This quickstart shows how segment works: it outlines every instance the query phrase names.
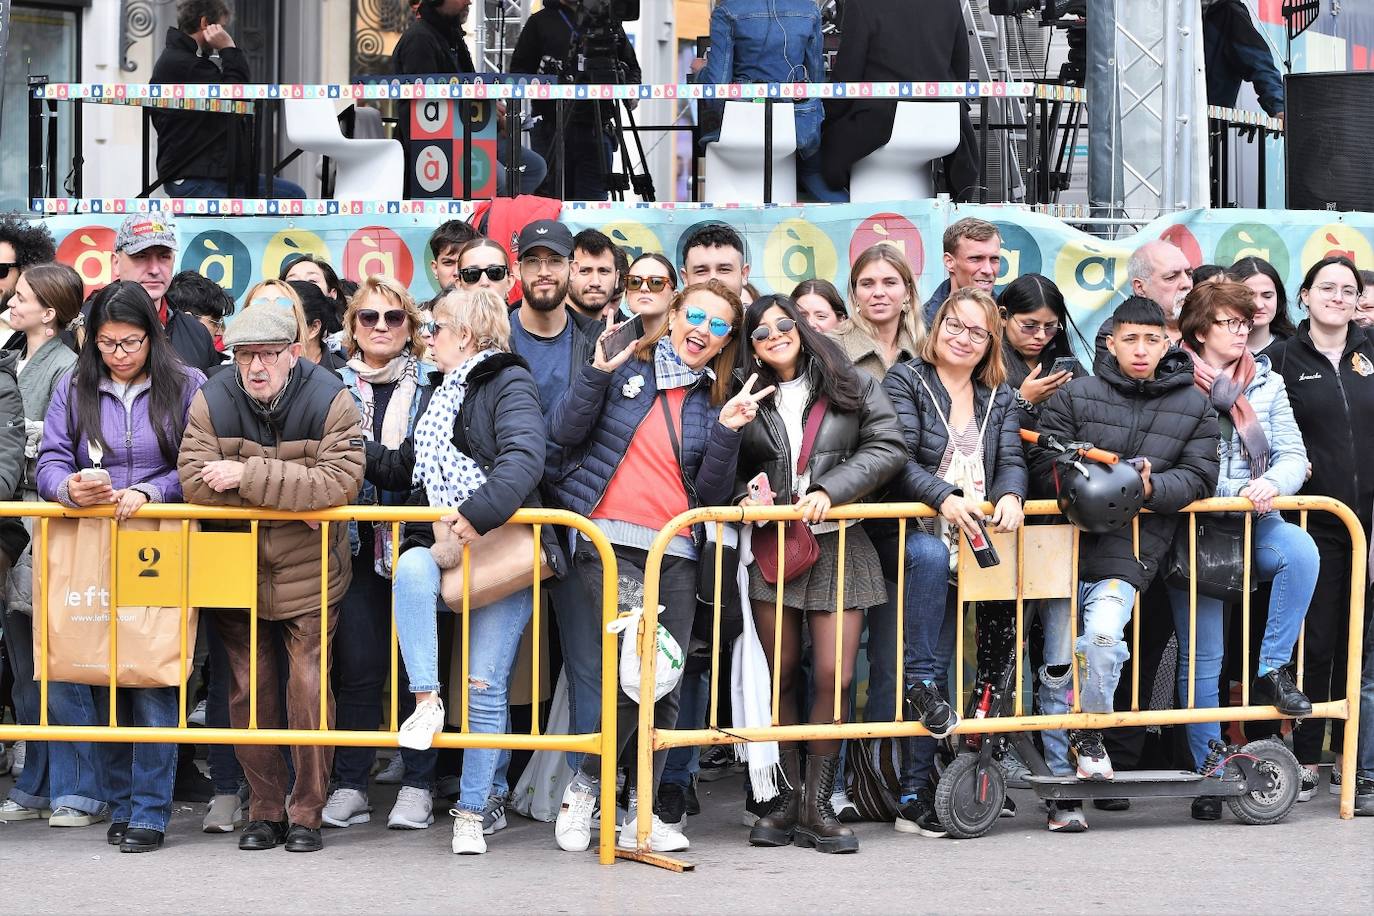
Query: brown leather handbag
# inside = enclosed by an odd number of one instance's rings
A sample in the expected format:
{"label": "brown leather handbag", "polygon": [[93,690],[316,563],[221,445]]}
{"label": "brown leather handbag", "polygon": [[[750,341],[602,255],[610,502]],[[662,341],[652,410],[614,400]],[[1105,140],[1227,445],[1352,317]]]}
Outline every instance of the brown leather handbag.
{"label": "brown leather handbag", "polygon": [[[471,576],[469,608],[474,610],[493,603],[533,585],[533,567],[535,552],[533,528],[528,524],[508,523],[486,533],[471,544],[469,568]],[[446,567],[441,560],[441,598],[452,611],[461,613],[463,606],[464,574],[459,547],[456,562]],[[436,554],[447,552],[445,545],[454,541],[451,529],[447,524],[436,522],[433,527],[436,539]],[[539,578],[542,582],[553,575],[542,546],[539,550]]]}
{"label": "brown leather handbag", "polygon": [[[800,520],[785,522],[783,550],[785,581],[791,581],[809,570],[818,561],[820,551],[818,541],[808,525]],[[778,581],[778,525],[770,522],[754,532],[752,543],[753,554],[760,573],[766,582],[775,585]],[[818,431],[828,405],[828,399],[823,394],[813,405],[806,419],[802,443],[798,454],[797,479],[805,473]]]}

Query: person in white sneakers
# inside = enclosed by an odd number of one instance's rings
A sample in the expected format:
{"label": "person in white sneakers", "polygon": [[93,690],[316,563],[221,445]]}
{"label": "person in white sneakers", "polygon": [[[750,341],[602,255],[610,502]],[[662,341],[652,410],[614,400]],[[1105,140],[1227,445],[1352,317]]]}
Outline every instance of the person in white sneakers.
{"label": "person in white sneakers", "polygon": [[[449,609],[440,595],[444,571],[461,566],[462,547],[506,524],[519,507],[540,505],[536,487],[543,475],[546,429],[534,381],[524,360],[509,351],[510,326],[503,300],[490,290],[454,290],[435,303],[431,327],[434,361],[441,369],[421,406],[413,434],[395,449],[368,442],[366,479],[385,490],[419,488],[427,505],[457,508],[435,525],[409,526],[392,582],[398,640],[417,705],[414,713],[400,726],[398,740],[402,748],[428,749],[446,721],[438,676],[437,610]],[[520,638],[532,614],[532,590],[526,587],[505,598],[471,610],[468,626],[468,723],[471,734],[499,734],[506,728],[509,680]],[[459,803],[453,812],[452,850],[456,854],[486,853],[483,819],[500,754],[498,749],[470,748],[465,751]],[[544,551],[550,565],[558,572],[564,565],[550,527],[545,525]]]}

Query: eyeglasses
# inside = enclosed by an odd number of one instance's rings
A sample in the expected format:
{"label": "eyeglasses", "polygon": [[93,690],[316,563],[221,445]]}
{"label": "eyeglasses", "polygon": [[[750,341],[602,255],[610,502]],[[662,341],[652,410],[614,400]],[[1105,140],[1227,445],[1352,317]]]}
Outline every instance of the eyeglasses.
{"label": "eyeglasses", "polygon": [[17,267],[17,262],[4,262],[0,264],[0,280],[5,279],[8,277],[11,270]]}
{"label": "eyeglasses", "polygon": [[500,282],[506,279],[510,271],[505,265],[492,265],[487,267],[473,267],[461,268],[458,273],[463,283],[471,285],[479,282],[483,274],[492,282]]}
{"label": "eyeglasses", "polygon": [[[717,337],[726,337],[731,331],[732,327],[730,323],[719,317],[710,317],[708,327],[711,334]],[[690,307],[685,309],[683,313],[686,320],[689,324],[695,327],[707,322],[708,315],[704,309],[699,307]]]}
{"label": "eyeglasses", "polygon": [[273,297],[262,296],[254,298],[250,301],[250,305],[255,306],[274,306],[285,310],[293,308],[294,304],[293,300],[285,296],[279,296]]}
{"label": "eyeglasses", "polygon": [[1029,337],[1037,337],[1042,331],[1047,338],[1054,338],[1062,327],[1059,323],[1054,321],[1050,322],[1040,323],[1032,321],[1018,321],[1015,323],[1020,327],[1021,331]]}
{"label": "eyeglasses", "polygon": [[121,351],[127,354],[132,354],[138,351],[147,339],[147,335],[129,337],[118,340],[111,340],[107,338],[97,338],[96,344],[100,352],[110,354]]}
{"label": "eyeglasses", "polygon": [[1326,282],[1313,287],[1316,291],[1327,297],[1354,300],[1358,298],[1359,292],[1357,288],[1353,286],[1339,286],[1334,283]]}
{"label": "eyeglasses", "polygon": [[636,275],[630,274],[625,276],[625,286],[628,291],[635,292],[647,287],[650,292],[659,293],[670,287],[671,283],[670,279],[666,277],[643,277]]}
{"label": "eyeglasses", "polygon": [[256,357],[264,367],[272,367],[277,363],[280,357],[289,348],[284,348],[274,351],[249,351],[238,349],[234,351],[233,356],[237,365],[246,367],[251,365]]}
{"label": "eyeglasses", "polygon": [[452,325],[446,322],[429,321],[420,325],[420,332],[422,336],[427,336],[431,337],[435,336],[440,329],[453,327]]}
{"label": "eyeglasses", "polygon": [[568,266],[568,259],[561,256],[540,257],[536,256],[527,256],[520,259],[522,270],[537,270],[542,271],[546,269],[553,271],[563,271]]}
{"label": "eyeglasses", "polygon": [[401,328],[409,318],[405,310],[389,310],[384,313],[380,313],[374,309],[362,309],[357,314],[357,320],[365,328],[371,329],[377,326],[379,320],[384,322],[387,329],[392,330]]}
{"label": "eyeglasses", "polygon": [[1231,317],[1232,318],[1218,319],[1214,320],[1213,324],[1217,326],[1224,326],[1228,332],[1234,335],[1243,334],[1247,334],[1254,328],[1254,320]]}
{"label": "eyeglasses", "polygon": [[969,340],[975,345],[981,346],[990,340],[990,332],[983,328],[966,325],[956,317],[952,315],[946,315],[943,321],[944,330],[952,337],[957,337],[966,332],[968,333]]}
{"label": "eyeglasses", "polygon": [[751,338],[758,343],[770,339],[776,329],[777,334],[786,334],[794,330],[796,322],[789,318],[782,318],[777,321],[775,326],[771,327],[765,323],[760,323],[751,334]]}

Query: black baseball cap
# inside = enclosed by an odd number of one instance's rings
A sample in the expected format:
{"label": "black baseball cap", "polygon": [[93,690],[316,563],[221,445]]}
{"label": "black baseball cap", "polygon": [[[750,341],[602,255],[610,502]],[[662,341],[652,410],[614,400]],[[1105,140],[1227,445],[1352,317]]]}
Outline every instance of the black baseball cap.
{"label": "black baseball cap", "polygon": [[527,251],[537,247],[543,247],[563,257],[571,257],[574,245],[574,239],[570,230],[563,224],[557,220],[541,219],[528,224],[521,232],[518,239],[518,256],[523,257]]}

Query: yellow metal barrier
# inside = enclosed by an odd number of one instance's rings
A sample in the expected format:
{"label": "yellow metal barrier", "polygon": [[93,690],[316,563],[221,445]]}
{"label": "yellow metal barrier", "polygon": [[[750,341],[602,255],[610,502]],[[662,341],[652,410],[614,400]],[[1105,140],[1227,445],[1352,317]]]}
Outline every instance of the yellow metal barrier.
{"label": "yellow metal barrier", "polygon": [[[1078,666],[1074,664],[1074,711],[1060,715],[1023,715],[1021,703],[1024,601],[1045,598],[1068,598],[1073,639],[1077,636],[1078,531],[1068,526],[1031,525],[1007,535],[993,535],[1001,556],[1015,556],[1014,571],[1006,564],[983,571],[972,559],[963,538],[958,581],[954,705],[962,711],[964,604],[971,601],[1014,600],[1016,607],[1016,715],[962,721],[956,731],[985,733],[1283,719],[1274,707],[1248,706],[1248,683],[1243,679],[1241,707],[1194,708],[1196,601],[1196,579],[1190,583],[1189,646],[1190,685],[1185,709],[1139,710],[1139,665],[1132,665],[1131,710],[1108,713],[1082,713],[1078,704]],[[720,590],[716,590],[714,609],[711,681],[712,701],[705,729],[655,729],[651,704],[640,704],[637,741],[639,799],[652,798],[653,752],[677,747],[772,741],[828,740],[929,734],[919,723],[903,721],[903,677],[904,601],[897,601],[896,710],[894,722],[778,725],[779,677],[772,677],[772,726],[759,728],[720,727],[715,702],[719,662]],[[1325,497],[1285,497],[1274,500],[1275,509],[1300,512],[1304,529],[1310,511],[1331,513],[1345,525],[1352,542],[1349,649],[1345,700],[1314,703],[1312,717],[1346,720],[1342,757],[1344,773],[1354,774],[1358,732],[1367,542],[1358,518],[1342,503]],[[692,524],[715,524],[718,534],[723,523],[778,522],[778,578],[783,580],[783,522],[801,518],[796,506],[700,508],[679,515],[661,530],[650,550],[645,567],[644,614],[640,632],[641,696],[653,696],[658,599],[662,558],[675,533]],[[899,549],[904,551],[908,519],[936,517],[936,513],[924,504],[859,504],[831,508],[826,520],[897,519]],[[1027,544],[1035,552],[1046,548],[1055,528],[1072,544],[1070,568],[1026,568]],[[1246,512],[1245,539],[1250,544],[1253,505],[1246,499],[1204,499],[1185,508],[1184,513]],[[637,858],[655,862],[648,850],[652,806],[639,805]],[[1353,818],[1355,779],[1346,777],[1341,788],[1340,817]],[[836,723],[841,719],[839,706],[843,627],[836,626]],[[1025,516],[1059,516],[1055,502],[1028,501]],[[845,526],[839,528],[840,567],[837,577],[837,610],[842,610]],[[1137,595],[1132,628],[1132,657],[1139,657],[1140,615]],[[780,644],[783,588],[778,587],[775,646]],[[1247,590],[1242,606],[1242,633],[1249,634],[1250,600]],[[897,594],[903,595],[905,564],[899,556]],[[1302,682],[1302,636],[1297,647],[1299,688]],[[1196,527],[1189,522],[1190,555],[1196,550]],[[723,540],[717,535],[715,564],[720,570]],[[1138,520],[1132,532],[1138,553]],[[1244,661],[1249,668],[1248,634]],[[984,503],[984,513],[990,515],[994,507]]]}
{"label": "yellow metal barrier", "polygon": [[[123,531],[113,519],[113,507],[73,510],[51,502],[0,502],[0,517],[36,517],[39,554],[45,556],[51,518],[107,518],[112,528],[110,565],[109,726],[50,726],[47,713],[49,616],[45,561],[34,562],[34,625],[39,635],[40,722],[36,725],[0,725],[0,740],[193,743],[265,745],[396,746],[399,722],[398,645],[393,601],[391,638],[390,731],[339,731],[328,728],[329,683],[328,620],[330,603],[328,550],[330,525],[354,521],[392,524],[392,568],[399,558],[402,522],[435,522],[451,510],[415,507],[350,506],[310,513],[210,507],[181,504],[146,504],[134,518],[179,520],[179,567],[175,570],[180,610],[180,671],[187,671],[189,607],[244,607],[250,619],[250,688],[248,729],[186,727],[186,681],[180,679],[181,711],[178,727],[131,727],[117,724],[117,637],[120,542],[161,532]],[[314,730],[257,727],[257,535],[260,522],[291,521],[318,523],[321,540],[321,576],[320,729]],[[509,521],[534,528],[533,570],[540,567],[540,528],[546,524],[578,530],[596,547],[605,571],[601,602],[601,730],[581,735],[541,735],[536,712],[529,734],[469,734],[469,593],[465,585],[461,610],[462,654],[461,732],[435,735],[434,747],[539,750],[600,755],[602,811],[615,811],[617,638],[605,628],[617,615],[617,567],[613,548],[599,528],[581,516],[561,510],[520,509]],[[532,667],[532,695],[537,705],[539,694],[539,609],[541,585],[536,574],[533,589],[534,663]],[[615,861],[616,819],[607,816],[601,823],[598,852],[602,865]],[[247,532],[192,532],[191,521],[247,522]],[[462,558],[465,583],[470,581],[470,549],[465,545]],[[225,560],[233,556],[249,565],[242,569],[226,568]]]}

